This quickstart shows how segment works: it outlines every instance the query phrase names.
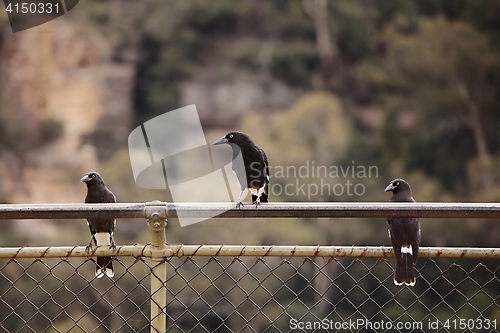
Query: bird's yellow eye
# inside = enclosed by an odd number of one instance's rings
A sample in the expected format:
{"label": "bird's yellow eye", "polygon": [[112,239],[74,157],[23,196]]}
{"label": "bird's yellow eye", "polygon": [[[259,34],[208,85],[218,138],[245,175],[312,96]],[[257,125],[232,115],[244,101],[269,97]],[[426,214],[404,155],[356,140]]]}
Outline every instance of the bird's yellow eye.
{"label": "bird's yellow eye", "polygon": [[95,174],[91,174],[91,176],[90,174],[91,178],[95,178]]}
{"label": "bird's yellow eye", "polygon": [[399,186],[400,184],[399,180],[398,182],[396,182],[395,186]]}
{"label": "bird's yellow eye", "polygon": [[234,136],[233,134],[230,134],[229,138],[230,137],[231,140]]}

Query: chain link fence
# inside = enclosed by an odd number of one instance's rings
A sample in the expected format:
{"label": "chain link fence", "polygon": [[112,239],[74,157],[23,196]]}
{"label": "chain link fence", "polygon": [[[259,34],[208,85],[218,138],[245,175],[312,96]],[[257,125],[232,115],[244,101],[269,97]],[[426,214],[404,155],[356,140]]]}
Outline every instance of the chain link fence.
{"label": "chain link fence", "polygon": [[[419,274],[416,288],[403,288],[395,286],[392,280],[393,266],[384,259],[363,258],[348,258],[336,259],[331,257],[307,258],[223,258],[212,257],[208,258],[188,258],[169,260],[169,269],[179,273],[170,275],[166,285],[169,293],[168,312],[169,332],[288,332],[294,330],[311,332],[338,331],[365,332],[369,331],[392,332],[400,325],[399,331],[410,332],[435,331],[455,331],[452,326],[445,328],[445,320],[480,319],[500,320],[498,266],[496,262],[481,263],[462,260],[458,263],[447,260],[423,260],[418,268]],[[436,330],[429,328],[437,320],[441,322]],[[490,331],[497,331],[492,323]]]}
{"label": "chain link fence", "polygon": [[112,279],[95,279],[94,275],[95,265],[92,260],[77,258],[60,259],[56,258],[2,260],[0,279],[0,326],[3,332],[149,332],[150,282],[150,267],[144,260],[124,257],[115,260],[114,265],[119,273]]}
{"label": "chain link fence", "polygon": [[167,278],[164,286],[167,291],[167,332],[287,332],[291,331],[322,332],[326,331],[367,332],[412,332],[433,331],[437,332],[476,331],[496,332],[500,324],[499,287],[499,260],[455,259],[419,259],[417,285],[412,288],[395,286],[392,281],[394,259],[361,258],[252,256],[187,256],[166,258],[164,262],[157,263],[143,258],[117,257],[115,261],[115,278],[94,279],[94,264],[92,258],[2,259],[0,275],[0,328],[7,332],[156,332],[150,321],[151,288],[150,277],[153,266],[167,264]]}

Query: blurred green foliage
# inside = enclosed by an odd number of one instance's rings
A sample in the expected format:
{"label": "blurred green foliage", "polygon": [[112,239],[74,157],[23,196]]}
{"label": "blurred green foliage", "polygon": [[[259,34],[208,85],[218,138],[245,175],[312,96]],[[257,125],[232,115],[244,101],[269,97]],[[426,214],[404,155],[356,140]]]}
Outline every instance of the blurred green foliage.
{"label": "blurred green foliage", "polygon": [[53,118],[49,118],[37,120],[30,114],[24,111],[16,112],[6,112],[10,107],[5,105],[0,108],[0,154],[3,149],[21,157],[28,152],[59,139],[64,134],[64,126],[62,122]]}
{"label": "blurred green foliage", "polygon": [[[325,85],[326,90],[340,98],[346,116],[353,125],[347,149],[354,146],[370,155],[366,162],[380,166],[383,175],[391,179],[393,165],[398,172],[417,171],[437,180],[446,190],[454,192],[459,200],[472,200],[477,193],[492,201],[499,197],[486,194],[495,192],[490,184],[495,178],[494,156],[500,148],[500,138],[497,134],[500,118],[496,110],[499,100],[499,20],[494,14],[500,7],[498,1],[463,0],[459,1],[340,1],[328,1],[328,28],[333,45],[338,49],[340,65],[332,75],[339,84]],[[91,1],[84,18],[98,26],[113,46],[113,58],[117,61],[129,61],[126,55],[133,54],[137,70],[134,95],[136,125],[157,115],[179,107],[180,85],[198,71],[216,65],[221,77],[239,75],[260,69],[259,56],[263,43],[272,43],[273,47],[270,68],[272,79],[306,90],[314,86],[322,67],[318,50],[314,20],[306,13],[303,1],[245,1],[236,5],[230,1],[207,2],[195,0],[183,1],[144,1],[139,3],[123,0],[108,5],[98,1]],[[382,110],[380,132],[361,127],[354,117],[357,109],[366,107]],[[480,165],[482,179],[472,188],[471,164]],[[474,108],[478,112],[476,125],[471,120]]]}
{"label": "blurred green foliage", "polygon": [[[292,196],[281,194],[271,195],[270,201],[388,201],[391,194],[383,192],[385,185],[398,176],[411,183],[415,200],[446,202],[475,201],[500,202],[500,115],[497,110],[500,103],[500,1],[464,0],[354,0],[328,1],[327,28],[338,55],[332,80],[318,84],[318,75],[323,74],[314,21],[305,11],[303,1],[234,1],[175,0],[109,1],[87,0],[76,13],[83,24],[99,29],[111,46],[113,61],[132,62],[136,70],[134,94],[134,127],[155,116],[179,107],[181,84],[206,67],[215,67],[222,78],[261,70],[259,54],[264,43],[274,44],[269,68],[272,79],[306,92],[288,109],[276,113],[248,112],[240,120],[237,129],[249,133],[267,153],[272,170],[271,187],[292,184],[321,186],[321,177],[276,177],[277,166],[299,168],[309,161],[324,166],[377,168],[377,173],[369,177],[347,176],[323,179],[328,185],[363,184],[363,195],[317,193],[313,196],[298,191]],[[385,219],[363,219],[213,220],[180,229],[175,219],[168,222],[167,237],[168,243],[209,244],[389,245]],[[498,246],[498,220],[446,220],[422,220],[422,246]],[[39,123],[20,113],[7,113],[0,111],[0,149],[11,149],[20,155],[36,146],[35,142],[55,139],[63,132],[62,126],[52,121]],[[138,202],[158,199],[170,201],[168,192],[140,190],[134,182],[126,150],[120,150],[103,162],[100,171],[121,202]],[[139,234],[135,221],[118,221],[116,240],[120,243],[148,242],[148,230],[144,225]],[[429,286],[419,280],[415,289],[429,305],[442,296],[432,293],[446,286]],[[90,140],[97,146],[108,140],[105,132],[97,132]],[[445,319],[450,316],[449,309],[438,307],[433,315]],[[400,301],[413,303],[414,293],[407,292]],[[367,295],[351,296],[353,302],[362,303]],[[304,310],[291,307],[289,311],[301,316]],[[493,295],[498,294],[497,288],[484,286]],[[367,310],[379,313],[379,307],[373,306]],[[377,291],[380,281],[374,281],[372,288]],[[425,318],[427,308],[415,318]],[[477,262],[463,263],[469,269]],[[489,262],[490,267],[499,267],[497,262]],[[477,302],[492,302],[478,297]],[[394,304],[394,313],[401,310]]]}

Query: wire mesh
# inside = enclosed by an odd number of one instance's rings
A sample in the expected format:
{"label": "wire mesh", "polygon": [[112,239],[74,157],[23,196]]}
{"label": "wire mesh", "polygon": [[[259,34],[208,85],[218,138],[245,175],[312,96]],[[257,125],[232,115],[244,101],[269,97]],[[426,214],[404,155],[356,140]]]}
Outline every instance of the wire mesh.
{"label": "wire mesh", "polygon": [[11,333],[18,332],[149,332],[149,282],[150,267],[143,259],[123,258],[114,261],[116,274],[114,279],[103,278],[99,279],[94,278],[95,265],[92,260],[76,258],[66,259],[47,258],[43,259],[18,259],[1,261],[0,286],[0,330]]}
{"label": "wire mesh", "polygon": [[[500,290],[499,261],[492,259],[418,259],[416,287],[397,287],[392,282],[394,259],[314,257],[248,257],[187,256],[166,258],[167,272],[167,332],[314,332],[370,332],[420,332],[425,331],[444,332],[467,331],[496,332],[500,323],[499,294]],[[150,324],[150,275],[154,266],[162,263],[130,257],[120,257],[115,260],[115,278],[94,279],[94,260],[85,258],[1,259],[0,264],[0,331],[11,332],[148,332],[153,329]]]}
{"label": "wire mesh", "polygon": [[[381,332],[416,332],[429,331],[442,332],[467,331],[468,327],[475,333],[481,325],[485,331],[495,332],[500,321],[498,263],[494,261],[481,262],[461,259],[458,264],[447,259],[437,261],[432,259],[422,260],[418,268],[418,279],[415,287],[396,287],[392,280],[393,268],[389,260],[367,258],[361,259],[324,257],[320,258],[215,258],[197,258],[190,257],[168,260],[170,274],[166,284],[169,295],[167,310],[169,332],[287,332],[291,331],[322,332],[337,332],[341,331],[360,332],[374,331]],[[486,328],[487,318],[491,327]]]}

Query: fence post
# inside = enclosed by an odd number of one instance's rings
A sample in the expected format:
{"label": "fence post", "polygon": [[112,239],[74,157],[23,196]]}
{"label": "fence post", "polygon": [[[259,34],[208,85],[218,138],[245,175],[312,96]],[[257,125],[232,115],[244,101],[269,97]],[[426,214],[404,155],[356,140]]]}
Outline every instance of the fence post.
{"label": "fence post", "polygon": [[152,262],[151,277],[151,308],[150,312],[151,318],[151,332],[166,332],[166,316],[167,290],[165,285],[167,276],[167,266],[164,257],[164,250],[166,246],[166,241],[165,230],[167,222],[167,207],[165,202],[155,201],[145,203],[145,216],[148,222],[150,228],[151,244],[151,258]]}

